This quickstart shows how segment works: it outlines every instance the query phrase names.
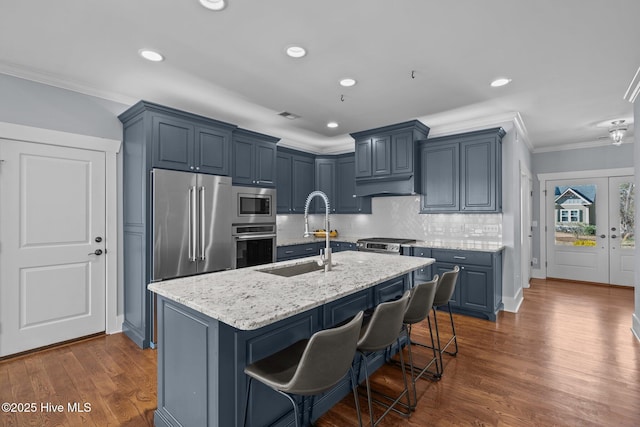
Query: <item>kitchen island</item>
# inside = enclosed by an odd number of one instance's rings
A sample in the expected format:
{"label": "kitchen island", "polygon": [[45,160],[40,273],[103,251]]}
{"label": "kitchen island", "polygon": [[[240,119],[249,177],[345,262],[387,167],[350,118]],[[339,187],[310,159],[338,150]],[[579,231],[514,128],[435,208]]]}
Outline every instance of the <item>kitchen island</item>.
{"label": "kitchen island", "polygon": [[[434,259],[348,251],[334,254],[333,259],[336,264],[329,273],[322,270],[286,277],[268,272],[281,267],[304,268],[319,257],[313,257],[259,266],[157,282],[147,287],[158,295],[158,405],[155,415],[155,426],[242,426],[247,379],[243,371],[244,367],[322,329],[333,327],[359,312],[400,296],[411,284],[411,271],[433,264]],[[286,399],[261,384],[255,384],[249,405],[249,425],[287,425],[293,421],[292,409]],[[337,387],[313,400],[315,418],[328,410],[350,391],[347,378]],[[368,359],[371,372],[384,363],[385,354],[377,354]]]}

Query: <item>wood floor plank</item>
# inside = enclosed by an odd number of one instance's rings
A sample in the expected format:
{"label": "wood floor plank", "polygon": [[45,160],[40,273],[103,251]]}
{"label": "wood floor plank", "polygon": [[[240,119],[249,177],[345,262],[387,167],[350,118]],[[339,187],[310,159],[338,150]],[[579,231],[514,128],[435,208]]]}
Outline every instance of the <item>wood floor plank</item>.
{"label": "wood floor plank", "polygon": [[[497,321],[493,322],[460,315],[453,315],[461,349],[457,357],[445,356],[445,372],[441,381],[419,380],[418,385],[419,406],[408,420],[392,413],[380,423],[380,427],[475,426],[541,427],[548,426],[607,426],[636,427],[640,425],[640,344],[630,331],[634,300],[632,289],[550,280],[533,280],[530,288],[524,290],[525,299],[518,313],[499,313]],[[0,402],[18,401],[44,403],[90,402],[91,413],[0,413],[0,426],[70,426],[152,426],[157,397],[156,382],[156,351],[142,350],[121,333],[91,339],[11,359],[0,361]],[[353,399],[350,394],[317,422],[317,427],[341,427],[358,424]],[[398,367],[386,364],[371,378],[375,384],[396,390],[402,385]],[[443,340],[450,335],[446,313],[438,313]],[[412,331],[413,337],[424,342],[429,338],[425,325],[420,325]],[[366,401],[361,399],[362,415],[367,419]],[[424,361],[427,356],[418,349],[417,362]]]}

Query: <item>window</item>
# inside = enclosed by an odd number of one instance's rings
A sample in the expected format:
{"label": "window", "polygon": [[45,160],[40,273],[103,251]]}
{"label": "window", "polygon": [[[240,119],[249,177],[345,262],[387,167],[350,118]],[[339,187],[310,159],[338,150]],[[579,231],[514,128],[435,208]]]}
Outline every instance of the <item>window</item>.
{"label": "window", "polygon": [[581,216],[581,210],[575,209],[560,209],[559,216],[559,221],[562,222],[580,222]]}

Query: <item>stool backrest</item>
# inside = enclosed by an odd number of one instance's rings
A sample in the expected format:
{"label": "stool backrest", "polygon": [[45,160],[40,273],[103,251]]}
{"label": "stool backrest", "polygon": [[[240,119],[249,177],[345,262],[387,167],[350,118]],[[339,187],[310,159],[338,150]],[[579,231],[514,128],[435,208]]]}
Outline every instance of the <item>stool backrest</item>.
{"label": "stool backrest", "polygon": [[457,280],[459,271],[460,270],[459,266],[455,266],[453,270],[444,272],[439,280],[438,286],[434,300],[433,306],[437,307],[443,305],[447,304],[451,298],[453,294]]}
{"label": "stool backrest", "polygon": [[402,328],[404,315],[409,299],[410,291],[406,291],[400,299],[379,304],[368,322],[363,329],[363,333],[358,342],[358,349],[364,351],[376,351],[383,350],[394,342],[397,338]]}
{"label": "stool backrest", "polygon": [[304,351],[296,370],[285,391],[295,394],[304,395],[313,395],[321,393],[331,388],[341,380],[349,370],[354,358],[363,318],[363,314],[361,310],[351,321],[338,327],[317,332],[311,337]]}
{"label": "stool backrest", "polygon": [[406,311],[404,315],[404,324],[415,324],[420,322],[428,316],[433,305],[434,300],[438,284],[438,275],[435,275],[430,281],[417,284],[411,291],[410,297]]}

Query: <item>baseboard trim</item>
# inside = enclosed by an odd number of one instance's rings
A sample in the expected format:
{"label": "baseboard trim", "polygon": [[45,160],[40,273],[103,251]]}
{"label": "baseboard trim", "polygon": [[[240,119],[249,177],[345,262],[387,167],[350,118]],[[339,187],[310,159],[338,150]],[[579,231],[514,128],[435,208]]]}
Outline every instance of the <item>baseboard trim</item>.
{"label": "baseboard trim", "polygon": [[503,302],[504,308],[503,310],[508,312],[517,313],[524,299],[523,293],[523,289],[519,289],[518,293],[513,298],[509,297],[503,297]]}
{"label": "baseboard trim", "polygon": [[639,318],[636,312],[632,316],[632,329],[631,327],[632,332],[638,341],[640,341],[640,316]]}

